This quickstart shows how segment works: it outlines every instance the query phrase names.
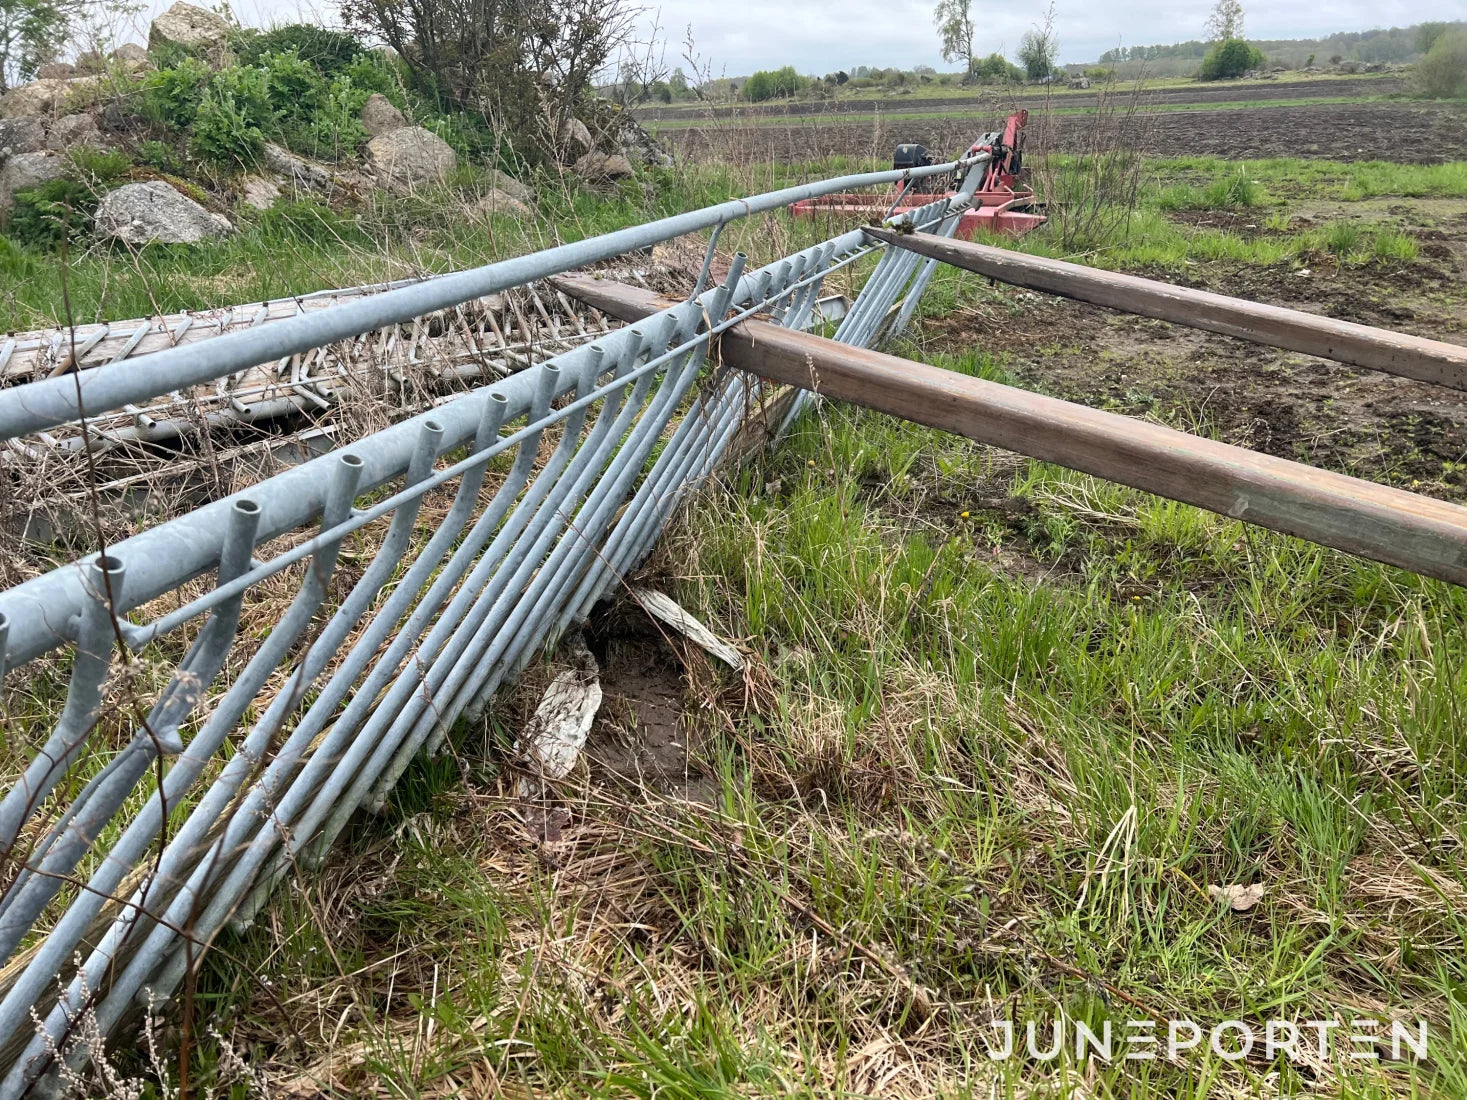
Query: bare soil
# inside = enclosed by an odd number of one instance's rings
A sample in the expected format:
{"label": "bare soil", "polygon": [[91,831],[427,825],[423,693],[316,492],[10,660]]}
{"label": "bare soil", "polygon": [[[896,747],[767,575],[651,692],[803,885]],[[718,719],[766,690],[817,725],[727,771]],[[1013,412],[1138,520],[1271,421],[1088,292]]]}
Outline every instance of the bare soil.
{"label": "bare soil", "polygon": [[[1145,118],[1146,146],[1143,151],[1156,156],[1212,155],[1239,159],[1281,157],[1435,163],[1467,159],[1467,112],[1455,106],[1395,103],[1348,103],[1150,113]],[[744,125],[735,120],[717,121],[709,125],[662,131],[660,137],[694,159],[724,159],[742,163],[797,162],[834,155],[887,157],[896,143],[918,142],[937,152],[950,153],[965,147],[979,134],[998,126],[1000,113],[976,109],[970,114],[936,118],[903,118],[899,113],[870,120],[844,122],[823,118],[791,118],[787,123]],[[1067,151],[1087,148],[1094,116],[1073,115],[1032,120],[1030,130],[1031,147]]]}
{"label": "bare soil", "polygon": [[[980,303],[924,325],[937,350],[966,350],[975,344],[1003,355],[1009,370],[1026,386],[1094,406],[1195,428],[1235,444],[1448,498],[1467,498],[1467,396],[1456,391],[1075,302],[996,285]],[[1467,211],[1445,219],[1414,216],[1409,204],[1394,205],[1405,229],[1423,239],[1423,258],[1413,263],[1344,267],[1325,259],[1307,269],[1197,267],[1192,278],[1141,270],[1136,274],[1467,345]]]}
{"label": "bare soil", "polygon": [[711,801],[713,788],[691,757],[692,742],[700,735],[697,723],[685,715],[686,686],[683,665],[677,653],[640,608],[627,605],[594,622],[586,638],[599,664],[603,700],[584,749],[594,777],[601,781],[647,788],[690,801]]}

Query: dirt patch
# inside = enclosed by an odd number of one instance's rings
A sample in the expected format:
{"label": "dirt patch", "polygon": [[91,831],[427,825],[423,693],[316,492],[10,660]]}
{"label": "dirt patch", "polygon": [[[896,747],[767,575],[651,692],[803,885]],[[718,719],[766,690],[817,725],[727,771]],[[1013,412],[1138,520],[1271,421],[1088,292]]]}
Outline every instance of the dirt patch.
{"label": "dirt patch", "polygon": [[[977,344],[1004,356],[1008,369],[1026,386],[1096,407],[1151,418],[1265,452],[1450,498],[1467,498],[1467,400],[1457,391],[1083,304],[1006,287],[995,287],[985,301],[925,326],[937,349],[957,351]],[[1191,280],[1155,272],[1143,274],[1243,297],[1435,338],[1467,342],[1460,299],[1452,290],[1455,272],[1428,262],[1399,267],[1323,268],[1304,276],[1287,269],[1198,270]]]}
{"label": "dirt patch", "polygon": [[594,778],[606,782],[644,787],[690,801],[711,803],[716,786],[703,774],[694,760],[701,727],[686,714],[684,669],[677,654],[639,608],[618,608],[591,623],[586,639],[600,666],[603,701],[584,748]]}

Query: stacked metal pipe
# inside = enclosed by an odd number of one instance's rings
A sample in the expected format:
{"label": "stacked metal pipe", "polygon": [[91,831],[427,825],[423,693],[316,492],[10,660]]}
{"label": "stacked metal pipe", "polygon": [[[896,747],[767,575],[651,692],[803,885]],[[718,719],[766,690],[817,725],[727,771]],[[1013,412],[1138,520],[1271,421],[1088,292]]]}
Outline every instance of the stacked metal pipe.
{"label": "stacked metal pipe", "polygon": [[[616,330],[0,594],[0,672],[26,677],[28,663],[59,650],[71,653],[70,686],[54,727],[0,802],[0,850],[7,852],[0,913],[0,1099],[56,1089],[59,1057],[79,1067],[92,1055],[82,1033],[111,1034],[140,1011],[169,998],[227,922],[247,923],[283,875],[320,860],[357,810],[378,810],[414,756],[437,748],[457,721],[480,714],[493,695],[640,564],[684,495],[714,470],[760,392],[753,376],[702,369],[712,335],[757,312],[798,328],[808,323],[827,274],[881,248],[857,229],[748,274],[738,256],[724,282],[641,322]],[[954,165],[842,178],[709,208],[542,253],[373,295],[146,357],[147,371],[118,363],[0,391],[0,439],[13,440],[485,296],[586,263],[816,194],[954,170]],[[903,250],[884,253],[835,335],[862,345],[904,323],[932,268]],[[241,617],[266,586],[296,588],[265,637],[241,638]],[[163,689],[144,699],[119,665],[181,652]],[[901,221],[949,234],[969,190],[901,216]],[[343,545],[365,562],[340,595]],[[99,729],[108,731],[113,752],[98,749]]]}

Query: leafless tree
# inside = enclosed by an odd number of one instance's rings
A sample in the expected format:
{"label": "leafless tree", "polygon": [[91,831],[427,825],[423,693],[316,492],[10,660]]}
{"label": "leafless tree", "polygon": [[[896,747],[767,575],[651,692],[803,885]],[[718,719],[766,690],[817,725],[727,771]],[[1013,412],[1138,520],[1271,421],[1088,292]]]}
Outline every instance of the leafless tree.
{"label": "leafless tree", "polygon": [[1207,19],[1206,30],[1209,41],[1224,41],[1242,37],[1244,26],[1244,12],[1240,0],[1219,0]]}

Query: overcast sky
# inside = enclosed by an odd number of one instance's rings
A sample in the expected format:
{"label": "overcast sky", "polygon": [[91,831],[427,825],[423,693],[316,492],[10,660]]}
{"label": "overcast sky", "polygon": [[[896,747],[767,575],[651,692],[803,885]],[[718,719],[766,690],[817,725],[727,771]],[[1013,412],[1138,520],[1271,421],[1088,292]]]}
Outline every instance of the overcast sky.
{"label": "overcast sky", "polygon": [[[818,74],[859,65],[910,67],[926,63],[943,69],[931,15],[936,0],[667,0],[659,5],[649,0],[646,21],[658,18],[670,63],[680,62],[683,41],[690,27],[698,54],[716,75],[745,75],[757,69],[792,64],[802,72]],[[1112,46],[1169,43],[1200,37],[1213,0],[1060,0],[1054,13],[1062,62],[1092,61]],[[1333,32],[1408,25],[1427,20],[1467,19],[1467,0],[1270,0],[1266,3],[1245,1],[1247,37],[1265,39],[1316,37]],[[998,4],[975,0],[975,51],[982,55],[998,50],[1011,56],[1024,32],[1032,26],[1038,9],[1032,2]],[[241,22],[256,25],[302,20],[335,22],[335,4],[313,0],[230,0]],[[152,11],[166,7],[172,0],[151,0]]]}

